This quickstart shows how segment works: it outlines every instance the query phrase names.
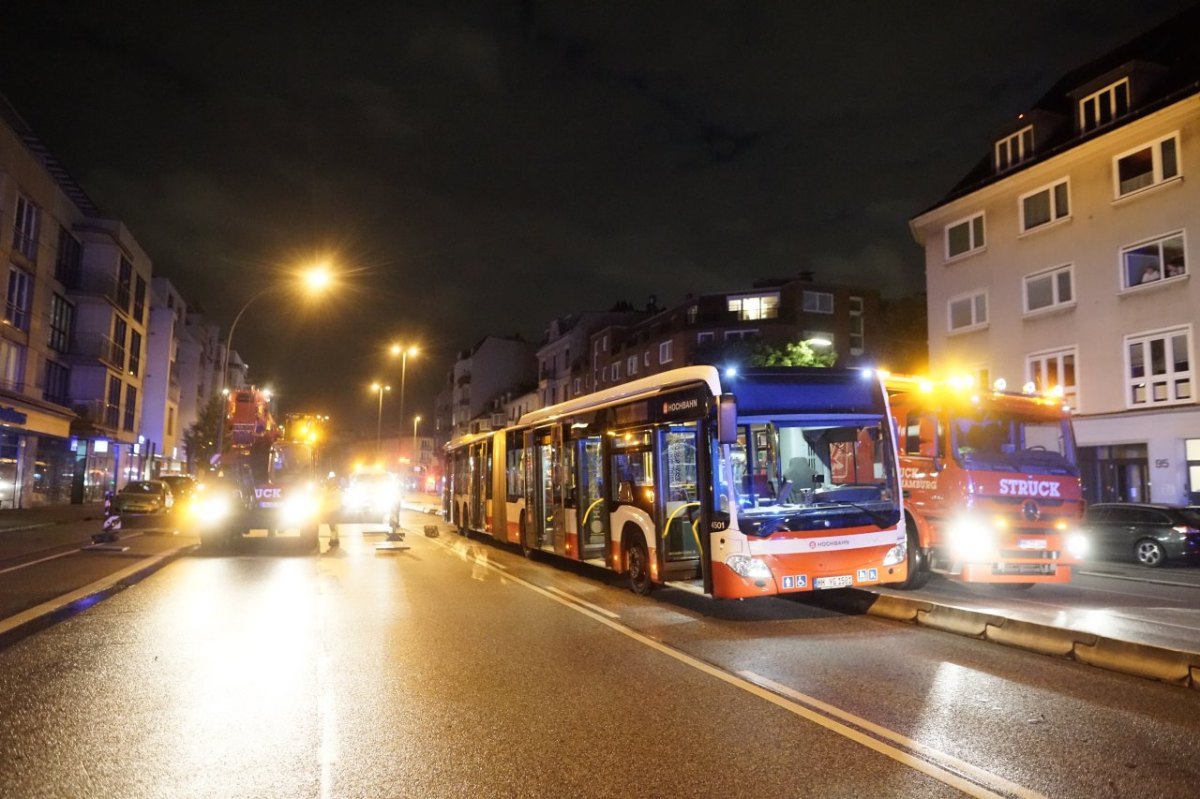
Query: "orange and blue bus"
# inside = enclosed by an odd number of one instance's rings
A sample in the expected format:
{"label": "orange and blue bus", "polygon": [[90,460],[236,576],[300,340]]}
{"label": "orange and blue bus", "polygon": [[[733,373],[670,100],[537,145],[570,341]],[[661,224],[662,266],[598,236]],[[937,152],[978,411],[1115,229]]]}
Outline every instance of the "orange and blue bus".
{"label": "orange and blue bus", "polygon": [[525,414],[511,427],[459,437],[447,444],[445,515],[463,534],[478,533],[518,546],[528,555],[542,552],[626,574],[633,591],[644,595],[657,585],[669,584],[720,598],[741,598],[905,581],[907,558],[897,455],[886,394],[877,374],[855,369],[771,368],[722,372],[711,366],[691,366],[659,373]]}

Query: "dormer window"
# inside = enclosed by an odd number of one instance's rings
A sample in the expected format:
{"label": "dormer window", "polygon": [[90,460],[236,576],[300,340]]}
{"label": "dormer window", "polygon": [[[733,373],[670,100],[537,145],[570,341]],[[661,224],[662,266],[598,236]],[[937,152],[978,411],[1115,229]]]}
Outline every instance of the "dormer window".
{"label": "dormer window", "polygon": [[995,143],[995,167],[997,172],[1002,172],[1022,162],[1033,154],[1033,126],[1031,125]]}
{"label": "dormer window", "polygon": [[1124,78],[1082,99],[1079,108],[1080,132],[1085,133],[1111,122],[1129,111],[1129,78]]}

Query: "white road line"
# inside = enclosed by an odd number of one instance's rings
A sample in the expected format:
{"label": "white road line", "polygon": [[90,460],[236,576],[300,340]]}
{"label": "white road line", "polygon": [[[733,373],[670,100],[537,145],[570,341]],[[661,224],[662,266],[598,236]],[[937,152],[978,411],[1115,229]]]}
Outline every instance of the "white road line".
{"label": "white road line", "polygon": [[[11,572],[37,564],[80,552],[85,550],[82,548],[75,548],[53,555],[20,564],[3,569],[0,569],[0,574]],[[141,532],[122,536],[122,538],[132,538],[143,534]]]}
{"label": "white road line", "polygon": [[1107,579],[1122,580],[1149,584],[1200,589],[1200,584],[1129,576],[1087,571],[1077,571],[1076,574]]}
{"label": "white road line", "polygon": [[568,592],[563,591],[553,586],[549,586],[546,590],[553,592],[555,594],[566,598],[573,602],[577,603],[609,618],[614,619],[620,618],[619,614],[610,611],[606,609],[582,599]]}
{"label": "white road line", "polygon": [[116,572],[99,579],[81,588],[45,602],[0,621],[0,635],[8,632],[43,615],[56,611],[74,602],[110,588],[126,578],[187,548],[179,547],[142,560]]}
{"label": "white road line", "polygon": [[[650,637],[563,596],[510,573],[504,574],[507,579],[592,619],[629,638],[695,669],[766,701],[956,789],[967,795],[981,799],[1016,795],[1026,799],[1046,799],[1042,795],[978,768],[970,767],[973,773],[987,775],[986,782],[1006,792],[999,793],[964,777],[947,768],[885,743],[777,693],[766,689],[743,677],[724,670]],[[437,544],[452,552],[452,547],[435,540]],[[889,734],[900,739],[898,732]]]}

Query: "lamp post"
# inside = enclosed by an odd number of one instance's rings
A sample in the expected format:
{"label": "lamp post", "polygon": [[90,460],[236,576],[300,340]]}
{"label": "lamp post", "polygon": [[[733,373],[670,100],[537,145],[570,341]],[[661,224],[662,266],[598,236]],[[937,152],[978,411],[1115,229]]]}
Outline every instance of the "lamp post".
{"label": "lamp post", "polygon": [[[223,452],[224,429],[228,409],[227,398],[230,392],[227,385],[228,377],[229,356],[232,349],[233,337],[238,323],[246,311],[256,300],[270,292],[289,288],[290,284],[267,286],[249,298],[243,305],[234,318],[225,341],[220,378],[222,405],[217,434],[217,456]],[[302,274],[303,283],[307,292],[313,294],[323,292],[333,280],[328,268],[322,264],[311,268]]]}
{"label": "lamp post", "polygon": [[402,360],[401,378],[399,394],[399,417],[403,425],[404,409],[404,401],[407,359],[409,355],[417,355],[419,351],[415,345],[405,346],[398,344],[394,344],[391,348],[391,352],[393,356],[400,355]]}
{"label": "lamp post", "polygon": [[381,455],[382,410],[383,408],[383,399],[385,392],[392,390],[390,385],[384,385],[378,382],[371,384],[371,390],[378,394],[377,438],[377,460]]}

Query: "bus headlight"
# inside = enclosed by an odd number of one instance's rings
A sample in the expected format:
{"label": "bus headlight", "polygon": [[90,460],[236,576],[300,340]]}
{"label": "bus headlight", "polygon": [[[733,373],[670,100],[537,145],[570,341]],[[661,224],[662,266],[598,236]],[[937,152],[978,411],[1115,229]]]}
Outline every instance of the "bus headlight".
{"label": "bus headlight", "polygon": [[1066,547],[1069,553],[1077,558],[1084,558],[1088,553],[1090,549],[1090,541],[1084,534],[1076,532],[1067,536],[1066,543]]}
{"label": "bus headlight", "polygon": [[885,555],[882,564],[884,566],[894,566],[905,561],[907,556],[906,546],[906,542],[901,542],[889,550]]}
{"label": "bus headlight", "polygon": [[950,526],[950,540],[951,548],[956,558],[971,561],[985,560],[993,553],[995,548],[993,530],[981,520],[970,516],[966,516],[953,521]]}
{"label": "bus headlight", "polygon": [[744,555],[734,555],[728,557],[725,562],[728,567],[741,577],[752,579],[768,579],[772,577],[769,567],[761,560]]}

